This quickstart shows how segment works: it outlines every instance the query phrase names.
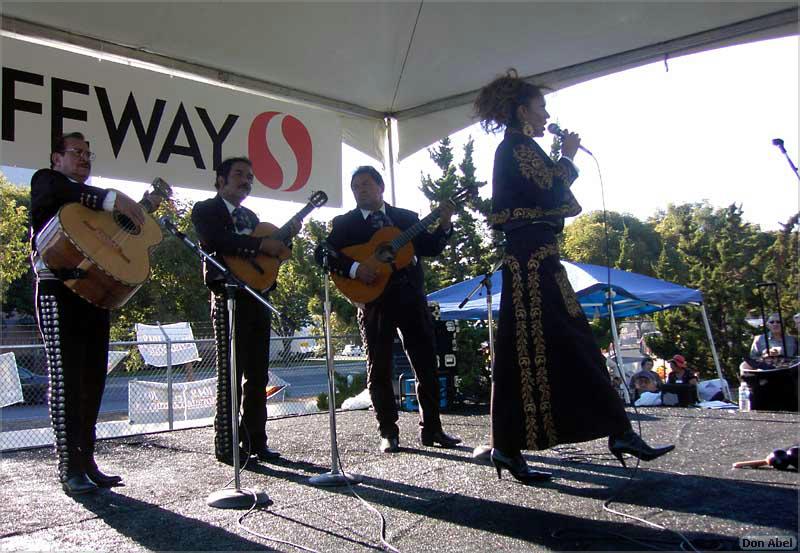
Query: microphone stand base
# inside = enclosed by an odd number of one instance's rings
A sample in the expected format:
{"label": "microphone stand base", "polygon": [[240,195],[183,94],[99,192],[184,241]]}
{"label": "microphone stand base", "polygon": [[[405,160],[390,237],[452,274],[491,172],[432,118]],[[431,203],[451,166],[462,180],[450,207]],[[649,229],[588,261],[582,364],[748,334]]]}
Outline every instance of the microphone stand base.
{"label": "microphone stand base", "polygon": [[340,471],[336,472],[332,471],[309,478],[309,483],[313,485],[328,487],[342,486],[348,484],[360,484],[364,478],[360,475],[344,473]]}
{"label": "microphone stand base", "polygon": [[270,504],[274,503],[269,498],[266,492],[256,492],[246,489],[225,488],[209,494],[206,500],[206,504],[211,507],[225,509],[248,509],[252,507],[255,501],[256,505]]}
{"label": "microphone stand base", "polygon": [[491,453],[492,447],[489,445],[481,445],[474,448],[472,453],[472,457],[475,461],[487,464],[491,464]]}

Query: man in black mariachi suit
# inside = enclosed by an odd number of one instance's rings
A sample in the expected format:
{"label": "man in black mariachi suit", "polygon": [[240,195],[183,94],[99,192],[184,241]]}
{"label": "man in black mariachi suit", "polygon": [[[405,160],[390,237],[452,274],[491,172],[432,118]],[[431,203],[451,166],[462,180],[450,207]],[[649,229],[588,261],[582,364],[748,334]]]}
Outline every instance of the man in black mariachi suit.
{"label": "man in black mariachi suit", "polygon": [[[250,236],[259,222],[257,214],[241,205],[252,189],[253,175],[251,162],[245,157],[225,159],[217,168],[215,184],[218,194],[213,198],[196,203],[192,211],[191,218],[204,249],[224,264],[221,256],[234,256],[252,258],[261,253],[276,257],[287,250],[287,245],[277,240]],[[239,431],[240,441],[245,445],[244,449],[262,461],[276,458],[281,455],[267,446],[266,423],[267,419],[266,390],[268,379],[270,325],[270,312],[246,291],[236,290],[235,321],[237,381],[242,414]],[[232,443],[229,358],[229,329],[224,278],[214,266],[204,263],[205,284],[211,289],[211,314],[217,349],[217,408],[215,420],[215,455],[220,462],[233,464]],[[292,237],[300,230],[300,223],[292,223]]]}
{"label": "man in black mariachi suit", "polygon": [[[121,484],[122,477],[103,474],[97,466],[94,456],[96,434],[95,427],[106,379],[110,320],[109,311],[91,304],[66,287],[62,281],[81,276],[71,271],[53,272],[45,265],[37,248],[38,234],[65,204],[78,203],[93,210],[118,211],[138,225],[144,223],[144,212],[139,204],[117,192],[86,185],[94,156],[82,133],[71,133],[56,139],[50,155],[50,168],[37,171],[31,179],[31,234],[32,260],[36,277],[36,301],[38,325],[45,345],[50,375],[50,414],[55,436],[59,475],[63,490],[70,495],[95,491],[98,487],[113,487]],[[157,197],[145,194],[153,210],[161,202]]]}
{"label": "man in black mariachi suit", "polygon": [[[433,321],[427,306],[421,265],[416,259],[410,266],[393,273],[382,295],[376,300],[359,308],[358,320],[367,354],[367,384],[378,423],[381,439],[379,449],[386,454],[399,451],[398,413],[392,386],[392,346],[396,330],[400,331],[402,341],[416,376],[420,423],[420,439],[424,445],[432,446],[436,443],[451,448],[462,440],[443,432],[439,410],[439,382],[435,375],[436,364]],[[351,186],[358,208],[334,218],[328,239],[316,249],[315,258],[321,265],[326,248],[331,272],[370,284],[377,278],[374,270],[351,259],[339,251],[345,247],[368,242],[376,231],[383,226],[395,226],[404,231],[420,220],[414,212],[387,205],[383,200],[384,182],[379,172],[371,166],[362,166],[355,171],[351,179]],[[415,253],[420,256],[436,256],[442,252],[452,232],[451,221],[453,206],[446,202],[441,205],[440,224],[434,232],[423,231],[413,241]]]}

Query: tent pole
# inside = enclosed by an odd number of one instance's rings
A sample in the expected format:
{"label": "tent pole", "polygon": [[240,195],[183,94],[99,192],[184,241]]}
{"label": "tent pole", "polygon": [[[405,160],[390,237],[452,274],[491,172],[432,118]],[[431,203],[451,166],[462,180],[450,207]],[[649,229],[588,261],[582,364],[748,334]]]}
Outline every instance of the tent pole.
{"label": "tent pole", "polygon": [[731,401],[731,393],[727,382],[722,373],[721,368],[710,327],[704,303],[700,303],[702,317],[709,342],[715,366],[718,376],[721,381],[725,398],[729,401]]}
{"label": "tent pole", "polygon": [[385,119],[387,129],[389,161],[389,174],[391,185],[391,205],[396,207],[396,199],[394,167],[393,129],[392,118],[388,115]]}
{"label": "tent pole", "polygon": [[630,395],[623,370],[623,360],[621,347],[617,331],[613,305],[613,290],[609,289],[607,294],[609,313],[611,321],[611,327],[615,351],[617,372],[623,384],[623,393],[626,404],[631,404],[631,400]]}

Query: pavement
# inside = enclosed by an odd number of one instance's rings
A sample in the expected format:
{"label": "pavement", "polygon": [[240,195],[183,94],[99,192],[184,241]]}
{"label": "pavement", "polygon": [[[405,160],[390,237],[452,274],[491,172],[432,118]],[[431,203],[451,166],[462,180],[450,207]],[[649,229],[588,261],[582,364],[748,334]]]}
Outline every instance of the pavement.
{"label": "pavement", "polygon": [[[380,550],[380,520],[370,507],[385,517],[387,541],[400,552],[546,551],[739,550],[742,538],[792,537],[797,548],[798,522],[798,474],[771,469],[731,469],[734,461],[763,458],[774,449],[797,444],[798,413],[720,411],[657,407],[628,413],[649,444],[675,443],[677,450],[650,463],[624,468],[608,453],[604,439],[576,445],[580,449],[531,452],[526,456],[530,464],[555,473],[551,483],[523,486],[504,473],[500,481],[492,467],[472,460],[472,448],[488,441],[489,418],[485,407],[461,408],[443,415],[446,430],[464,437],[464,446],[454,449],[423,447],[416,438],[417,414],[400,413],[401,453],[380,455],[372,411],[341,412],[336,416],[340,460],[346,472],[363,475],[363,482],[353,487],[319,488],[308,480],[332,468],[328,414],[287,417],[269,421],[270,446],[284,454],[278,461],[247,466],[240,476],[243,488],[267,492],[273,504],[253,510],[239,523],[246,511],[216,509],[206,506],[207,495],[224,487],[233,475],[233,468],[216,462],[213,455],[213,428],[207,427],[99,441],[97,459],[105,472],[124,475],[126,486],[74,498],[65,495],[56,481],[55,457],[51,448],[2,453],[0,460],[0,551],[257,551],[262,550],[339,552]],[[603,510],[609,499],[609,507],[663,527],[659,528]]]}

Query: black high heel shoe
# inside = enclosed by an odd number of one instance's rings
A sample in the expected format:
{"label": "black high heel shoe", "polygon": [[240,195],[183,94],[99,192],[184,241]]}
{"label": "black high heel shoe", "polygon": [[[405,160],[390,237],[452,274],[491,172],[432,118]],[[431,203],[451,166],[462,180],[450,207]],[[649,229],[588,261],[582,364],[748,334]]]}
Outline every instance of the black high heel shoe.
{"label": "black high heel shoe", "polygon": [[627,453],[643,461],[651,461],[673,450],[676,446],[670,445],[654,448],[650,446],[636,433],[632,429],[620,436],[614,437],[609,437],[608,444],[609,449],[614,456],[619,460],[623,467],[627,467],[623,455]]}
{"label": "black high heel shoe", "polygon": [[550,480],[552,474],[547,472],[534,470],[528,466],[525,460],[520,453],[513,457],[507,456],[496,449],[491,449],[491,460],[497,472],[499,481],[501,478],[502,469],[506,469],[515,479],[525,484]]}

